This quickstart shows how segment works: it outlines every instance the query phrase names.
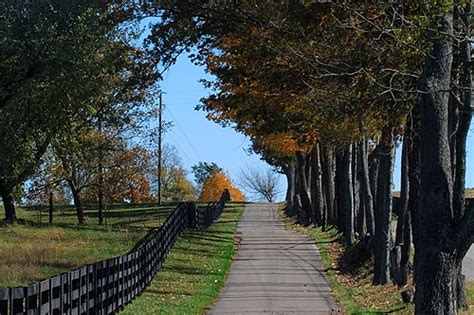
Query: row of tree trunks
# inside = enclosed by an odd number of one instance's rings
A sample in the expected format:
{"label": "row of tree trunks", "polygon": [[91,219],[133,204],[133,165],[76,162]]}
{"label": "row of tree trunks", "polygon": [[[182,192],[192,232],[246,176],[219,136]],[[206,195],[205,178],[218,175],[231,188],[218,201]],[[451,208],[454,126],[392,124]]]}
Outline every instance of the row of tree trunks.
{"label": "row of tree trunks", "polygon": [[[287,200],[287,213],[292,216],[296,215],[301,223],[307,224],[311,222],[324,228],[328,223],[336,226],[343,232],[346,244],[350,245],[356,240],[368,238],[370,246],[374,246],[373,251],[375,258],[375,268],[374,284],[384,284],[390,281],[391,216],[392,208],[392,181],[394,158],[394,139],[393,128],[387,128],[382,139],[377,147],[373,149],[369,157],[370,146],[367,140],[349,144],[340,150],[334,150],[329,146],[322,144],[315,145],[309,153],[298,152],[295,156],[294,162],[284,168],[288,183]],[[404,221],[411,221],[404,216]],[[408,271],[408,261],[405,266]],[[408,227],[409,235],[412,230]]]}

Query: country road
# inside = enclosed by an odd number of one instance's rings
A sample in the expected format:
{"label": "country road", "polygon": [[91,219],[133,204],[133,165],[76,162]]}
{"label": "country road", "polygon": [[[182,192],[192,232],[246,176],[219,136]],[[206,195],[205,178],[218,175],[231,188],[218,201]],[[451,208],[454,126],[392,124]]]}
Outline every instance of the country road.
{"label": "country road", "polygon": [[468,281],[474,281],[474,246],[471,246],[471,247],[464,259],[463,264],[463,273]]}
{"label": "country road", "polygon": [[207,314],[322,314],[327,315],[339,313],[338,307],[332,297],[330,287],[320,260],[319,252],[313,240],[305,236],[285,230],[283,223],[276,218],[277,204],[248,204],[238,228],[241,236],[241,243],[231,269],[229,277],[215,305]]}

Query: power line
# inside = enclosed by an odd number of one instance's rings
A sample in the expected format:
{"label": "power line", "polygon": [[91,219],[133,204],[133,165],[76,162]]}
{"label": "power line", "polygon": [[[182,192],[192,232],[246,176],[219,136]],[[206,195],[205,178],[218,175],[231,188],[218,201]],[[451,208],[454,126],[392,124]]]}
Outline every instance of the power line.
{"label": "power line", "polygon": [[202,159],[200,155],[197,151],[192,143],[189,139],[172,113],[170,109],[168,109],[168,111],[170,114],[173,120],[175,121],[178,128],[183,135],[185,139],[191,147],[194,152],[198,158],[199,160],[203,160]]}
{"label": "power line", "polygon": [[162,124],[163,108],[163,104],[162,100],[163,98],[163,94],[164,93],[160,92],[159,99],[159,130],[158,147],[159,145],[158,154],[158,204],[160,207],[161,203],[161,182],[162,154],[162,131],[163,133]]}
{"label": "power line", "polygon": [[193,161],[192,160],[186,152],[182,148],[174,138],[172,135],[173,134],[168,133],[168,134],[171,138],[172,142],[172,144],[176,145],[176,146],[183,154],[192,165]]}

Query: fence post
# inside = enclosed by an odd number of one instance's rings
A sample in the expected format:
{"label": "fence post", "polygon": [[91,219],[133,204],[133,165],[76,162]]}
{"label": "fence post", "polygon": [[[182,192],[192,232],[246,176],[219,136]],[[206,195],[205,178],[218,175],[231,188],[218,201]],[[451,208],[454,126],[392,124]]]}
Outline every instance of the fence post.
{"label": "fence post", "polygon": [[10,311],[12,315],[21,314],[24,312],[25,298],[26,289],[23,287],[19,287],[15,288],[10,289]]}
{"label": "fence post", "polygon": [[196,205],[192,202],[190,202],[186,204],[188,219],[188,228],[195,228],[196,226]]}
{"label": "fence post", "polygon": [[6,289],[0,289],[0,314],[8,314],[9,307],[9,303],[10,289],[8,288],[4,288]]}
{"label": "fence post", "polygon": [[[33,284],[29,285],[26,289],[26,314],[30,315],[31,314],[39,314],[39,300],[40,290],[38,282]],[[2,313],[1,309],[0,308],[0,313]]]}

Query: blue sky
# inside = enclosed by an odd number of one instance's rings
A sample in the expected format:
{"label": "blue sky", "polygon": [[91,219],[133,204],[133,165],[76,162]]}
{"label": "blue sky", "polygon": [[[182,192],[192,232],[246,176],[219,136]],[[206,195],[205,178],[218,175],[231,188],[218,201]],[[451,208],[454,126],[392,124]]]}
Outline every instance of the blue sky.
{"label": "blue sky", "polygon": [[[258,155],[250,154],[245,150],[251,145],[249,139],[230,128],[224,128],[217,124],[207,120],[206,113],[194,109],[201,98],[209,94],[209,93],[198,80],[205,78],[210,78],[203,68],[196,66],[185,56],[181,56],[175,65],[164,74],[164,80],[159,84],[165,94],[163,98],[165,106],[164,117],[165,121],[172,121],[174,125],[164,136],[164,142],[176,146],[181,157],[185,168],[189,170],[191,166],[201,161],[214,162],[228,172],[232,179],[236,182],[240,171],[248,165],[263,169],[270,167],[265,162],[261,161]],[[474,187],[474,170],[472,166],[474,161],[474,136],[472,132],[474,124],[472,124],[468,139],[466,187]],[[394,173],[395,190],[399,190],[400,174],[400,150],[397,150],[396,163]],[[286,189],[286,179],[280,175],[280,185],[282,190]],[[280,200],[284,198],[284,194],[280,194]]]}
{"label": "blue sky", "polygon": [[[165,104],[164,121],[172,122],[174,126],[164,134],[164,142],[176,146],[184,166],[188,170],[194,165],[201,161],[214,162],[228,172],[234,183],[238,185],[238,173],[247,166],[252,166],[264,170],[270,166],[261,160],[258,155],[250,154],[245,150],[251,145],[249,139],[231,128],[225,128],[206,119],[206,112],[194,110],[201,98],[209,94],[209,90],[205,89],[198,80],[211,77],[201,67],[195,66],[186,56],[182,55],[174,66],[169,69],[164,75],[164,80],[159,84],[164,93],[163,102]],[[286,189],[286,179],[280,175],[281,189]],[[280,199],[285,196],[281,193]]]}

